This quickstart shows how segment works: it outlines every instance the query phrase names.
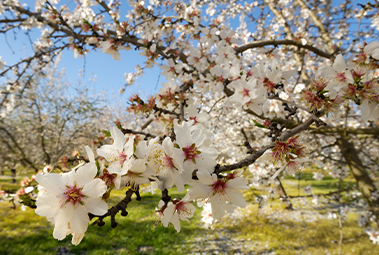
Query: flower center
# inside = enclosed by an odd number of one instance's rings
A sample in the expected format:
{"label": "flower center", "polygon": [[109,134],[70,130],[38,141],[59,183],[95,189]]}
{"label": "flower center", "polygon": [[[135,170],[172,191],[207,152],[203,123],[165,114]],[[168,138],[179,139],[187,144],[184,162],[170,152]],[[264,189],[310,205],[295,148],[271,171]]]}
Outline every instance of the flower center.
{"label": "flower center", "polygon": [[106,169],[104,169],[103,174],[101,177],[101,179],[105,182],[108,187],[109,187],[114,184],[114,180],[117,176],[117,174],[113,173],[114,174],[109,173]]}
{"label": "flower center", "polygon": [[241,92],[243,96],[244,97],[248,97],[249,96],[249,92],[251,92],[246,88],[244,88]]}
{"label": "flower center", "polygon": [[66,203],[69,202],[73,203],[75,205],[78,203],[83,204],[83,199],[84,195],[81,190],[82,189],[75,186],[71,187],[70,186],[66,186],[67,188],[65,192],[64,193],[66,196]]}
{"label": "flower center", "polygon": [[227,185],[225,181],[221,180],[217,180],[212,186],[212,190],[214,194],[217,193],[219,194],[226,193],[225,190],[227,187]]}
{"label": "flower center", "polygon": [[175,168],[173,161],[173,160],[170,156],[166,155],[163,157],[163,161],[166,167],[171,169]]}
{"label": "flower center", "polygon": [[173,202],[175,205],[175,209],[178,214],[188,214],[189,216],[190,212],[190,211],[188,207],[187,208],[187,204],[190,202],[186,202],[178,200],[174,199],[176,200],[173,200]]}
{"label": "flower center", "polygon": [[337,75],[337,79],[341,82],[345,82],[347,79],[347,78],[344,73],[338,73]]}
{"label": "flower center", "polygon": [[194,143],[190,146],[186,146],[188,147],[182,148],[182,149],[184,153],[185,159],[184,161],[189,160],[193,161],[193,163],[197,163],[195,161],[195,159],[199,157],[199,155],[201,152],[197,149],[195,144]]}
{"label": "flower center", "polygon": [[118,155],[118,159],[120,163],[120,165],[124,165],[123,164],[126,160],[127,159],[127,155],[123,152],[122,152]]}
{"label": "flower center", "polygon": [[189,117],[189,119],[194,121],[194,124],[197,124],[198,122],[196,116],[194,117]]}
{"label": "flower center", "polygon": [[217,76],[216,78],[217,82],[222,82],[223,84],[224,80],[224,77],[222,76]]}
{"label": "flower center", "polygon": [[274,91],[275,87],[275,83],[273,83],[273,82],[268,79],[270,78],[265,77],[263,81],[263,85],[270,91]]}
{"label": "flower center", "polygon": [[166,163],[164,154],[161,148],[157,145],[155,145],[151,151],[147,161],[149,166],[152,167],[157,175],[164,174],[164,169],[165,163]]}
{"label": "flower center", "polygon": [[289,146],[286,144],[288,143],[276,141],[276,145],[272,150],[273,153],[272,156],[273,157],[275,162],[284,159],[284,158],[290,150]]}

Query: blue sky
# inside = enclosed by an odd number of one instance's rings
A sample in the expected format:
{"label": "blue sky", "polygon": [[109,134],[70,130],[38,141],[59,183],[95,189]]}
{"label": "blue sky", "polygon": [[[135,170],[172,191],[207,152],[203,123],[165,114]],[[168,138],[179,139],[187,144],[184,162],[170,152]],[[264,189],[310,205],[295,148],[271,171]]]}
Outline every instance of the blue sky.
{"label": "blue sky", "polygon": [[[96,52],[92,51],[84,57],[75,59],[73,51],[69,50],[64,50],[60,67],[65,67],[67,78],[73,82],[78,80],[79,70],[84,69],[85,75],[81,82],[85,84],[94,75],[96,75],[97,81],[95,85],[91,87],[95,93],[99,93],[103,91],[107,92],[109,100],[113,100],[114,94],[119,95],[118,90],[125,85],[124,73],[134,72],[137,64],[143,67],[144,58],[139,56],[139,51],[121,51],[121,60],[117,61],[113,60],[110,55],[106,55],[98,49]],[[13,32],[7,33],[7,38],[4,34],[0,34],[0,56],[9,64],[14,64],[23,57],[30,56],[33,52],[29,38],[26,36],[25,31],[17,30],[17,35],[13,34]],[[148,69],[143,77],[139,78],[133,86],[127,88],[124,94],[121,98],[125,103],[132,93],[139,93],[143,98],[154,94],[159,90],[161,82],[165,81],[164,77],[159,78],[160,70],[156,65],[152,70]],[[122,6],[122,11],[120,16],[124,17],[130,7],[127,4]],[[40,32],[31,32],[30,36],[32,40],[39,37]],[[239,22],[237,18],[231,21],[232,25]],[[20,2],[30,3],[35,1],[28,1],[24,0]],[[69,8],[76,6],[72,1]],[[358,1],[352,1],[356,4]],[[157,87],[158,78],[159,82]]]}
{"label": "blue sky", "polygon": [[[106,92],[108,99],[113,101],[116,94],[125,102],[134,93],[138,93],[143,97],[155,94],[159,89],[160,85],[157,86],[157,82],[160,72],[160,68],[156,66],[152,69],[146,69],[146,74],[137,80],[133,86],[128,86],[122,97],[118,91],[125,85],[124,73],[134,72],[136,65],[144,66],[144,58],[139,55],[140,51],[121,51],[121,61],[114,61],[111,56],[105,54],[99,49],[96,51],[91,51],[84,57],[74,58],[74,52],[70,50],[64,50],[59,67],[61,68],[65,67],[67,77],[70,81],[74,82],[78,81],[78,77],[80,70],[85,70],[82,80],[82,84],[86,84],[93,75],[96,75],[97,82],[93,85],[92,81],[91,89],[96,93]],[[6,36],[0,33],[0,55],[3,61],[7,61],[7,65],[13,65],[23,58],[31,56],[33,52],[29,37],[26,35],[26,31],[19,30],[8,32]],[[28,32],[32,41],[40,37],[40,31],[33,30]],[[31,9],[34,9],[34,1],[21,0],[20,3],[28,3]],[[124,8],[120,16],[125,16],[130,7],[123,3]],[[67,5],[71,8],[76,6],[72,1]],[[166,79],[161,76],[159,84]]]}
{"label": "blue sky", "polygon": [[[138,51],[121,51],[121,60],[117,61],[113,60],[110,55],[106,55],[99,50],[90,52],[84,57],[79,57],[75,60],[73,51],[69,50],[64,50],[60,65],[61,68],[65,67],[67,77],[74,82],[78,80],[79,70],[85,70],[84,76],[82,81],[84,84],[95,74],[98,80],[93,88],[97,94],[104,90],[111,94],[114,92],[118,94],[119,89],[125,84],[124,73],[134,72],[136,64],[143,66],[144,59],[140,57]],[[24,57],[29,56],[33,53],[29,40],[24,31],[20,31],[14,36],[8,33],[7,38],[9,45],[6,42],[5,35],[0,33],[0,41],[2,46],[0,48],[0,55],[7,64],[13,64],[20,60]],[[137,80],[134,86],[127,88],[122,98],[128,98],[132,93],[141,92],[143,88],[145,94],[152,94],[159,89],[159,87],[155,90],[160,71],[160,68],[156,67],[151,70],[147,70],[148,74]],[[37,37],[38,33],[34,33]]]}

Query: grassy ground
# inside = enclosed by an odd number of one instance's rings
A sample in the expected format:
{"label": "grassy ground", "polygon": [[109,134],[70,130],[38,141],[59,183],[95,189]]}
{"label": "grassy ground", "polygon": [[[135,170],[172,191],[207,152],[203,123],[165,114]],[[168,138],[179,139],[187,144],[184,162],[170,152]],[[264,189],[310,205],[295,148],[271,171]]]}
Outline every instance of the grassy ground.
{"label": "grassy ground", "polygon": [[[339,242],[340,236],[338,220],[329,220],[325,218],[312,222],[298,221],[297,219],[282,221],[275,218],[266,217],[270,215],[267,211],[257,216],[258,211],[256,206],[244,211],[241,221],[234,221],[229,219],[225,219],[216,225],[216,229],[222,229],[230,232],[242,239],[249,240],[253,243],[257,243],[255,251],[257,252],[270,251],[276,254],[339,254]],[[362,231],[362,229],[357,226],[356,215],[350,214],[345,222],[343,220],[343,235],[342,254],[349,254],[354,255],[363,254],[379,254],[379,246],[372,243],[369,239],[367,234]],[[289,212],[283,212],[285,215]],[[277,211],[272,213],[277,214]]]}
{"label": "grassy ground", "polygon": [[[292,211],[281,210],[282,206],[278,200],[271,201],[264,207],[258,210],[258,205],[250,205],[236,216],[224,218],[211,229],[204,229],[200,221],[201,210],[198,210],[189,223],[181,222],[182,230],[177,234],[172,225],[167,228],[158,223],[154,211],[160,199],[158,195],[143,194],[141,203],[133,199],[128,208],[129,215],[125,217],[117,216],[118,227],[114,229],[110,228],[109,218],[104,227],[90,226],[80,246],[71,246],[71,235],[62,241],[55,240],[52,236],[53,226],[44,218],[36,215],[32,209],[27,209],[24,213],[18,206],[15,210],[11,209],[11,204],[4,202],[0,202],[0,254],[140,254],[197,254],[234,254],[237,250],[231,245],[241,244],[237,251],[247,254],[339,254],[339,247],[338,243],[340,236],[337,219],[330,220],[321,215],[317,221],[306,222],[306,216],[311,208],[304,206],[300,209],[298,200],[292,201],[296,209]],[[356,223],[357,214],[351,213],[343,224],[343,239],[342,254],[379,254],[379,246],[374,244],[369,240],[368,236]],[[313,181],[310,173],[305,172],[299,182],[296,178],[288,177],[282,182],[289,195],[303,194],[302,188],[312,184],[314,193],[327,193],[336,189],[336,181],[326,177],[322,182]],[[114,193],[110,203],[114,204],[123,197],[123,192]],[[248,201],[254,201],[254,197],[259,191],[249,191],[244,194]],[[17,185],[9,185],[9,179],[1,178],[0,182],[10,188]],[[353,181],[348,178],[343,182],[342,187],[349,186]],[[216,245],[222,242],[228,242],[222,249]],[[174,190],[170,195],[177,195]],[[217,247],[212,250],[210,246]],[[318,212],[324,213],[325,209]]]}
{"label": "grassy ground", "polygon": [[[160,224],[156,224],[157,219],[154,213],[156,207],[160,199],[159,196],[143,195],[141,203],[133,199],[128,208],[129,215],[126,217],[117,217],[118,226],[114,230],[110,226],[109,219],[104,221],[107,223],[103,227],[93,226],[89,226],[88,231],[80,245],[76,246],[71,245],[71,236],[60,242],[52,237],[53,226],[49,224],[45,218],[36,215],[32,209],[27,209],[24,213],[19,207],[15,210],[10,208],[10,204],[4,203],[0,203],[0,254],[57,254],[58,251],[65,251],[74,254],[141,254],[144,250],[150,254],[187,254],[188,252],[183,245],[189,237],[193,236],[203,231],[198,225],[199,221],[199,217],[195,217],[190,223],[182,222],[182,229],[180,233],[177,233],[172,226],[165,228]],[[109,201],[110,205],[122,197],[122,193],[118,192],[114,198]]]}

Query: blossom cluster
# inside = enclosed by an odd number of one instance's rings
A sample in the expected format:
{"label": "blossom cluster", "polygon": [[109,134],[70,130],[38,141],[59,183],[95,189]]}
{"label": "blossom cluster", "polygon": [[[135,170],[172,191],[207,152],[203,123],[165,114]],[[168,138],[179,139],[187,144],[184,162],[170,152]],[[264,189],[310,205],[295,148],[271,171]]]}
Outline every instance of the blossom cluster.
{"label": "blossom cluster", "polygon": [[96,160],[93,152],[87,145],[86,150],[89,158],[89,162],[75,170],[61,174],[51,173],[37,174],[36,179],[39,185],[39,192],[36,201],[36,213],[45,217],[55,225],[53,236],[60,240],[69,234],[73,235],[72,244],[78,244],[82,239],[86,231],[89,220],[89,214],[101,216],[106,214],[108,207],[106,200],[110,195],[112,190],[118,190],[125,187],[135,190],[141,185],[147,184],[151,185],[150,190],[159,189],[163,191],[175,186],[180,193],[185,192],[185,185],[193,186],[182,199],[174,199],[159,203],[157,211],[161,218],[162,224],[167,228],[169,221],[173,224],[176,230],[180,232],[180,221],[187,220],[193,216],[196,207],[190,202],[198,199],[210,201],[212,211],[211,215],[216,219],[221,217],[227,212],[232,212],[236,206],[244,207],[246,203],[240,190],[248,189],[247,180],[240,176],[235,172],[224,175],[214,173],[216,164],[217,151],[209,146],[209,137],[202,130],[200,126],[191,121],[174,124],[174,132],[176,139],[157,137],[148,141],[137,141],[134,135],[125,136],[117,126],[112,128],[111,135],[114,141],[112,145],[104,145],[97,149],[97,154],[105,160]]}
{"label": "blossom cluster", "polygon": [[[249,3],[230,1],[226,9],[218,6],[226,1],[129,1],[130,7],[126,15],[121,14],[120,1],[76,0],[73,7],[58,0],[37,0],[33,10],[15,0],[0,1],[0,14],[10,14],[12,26],[2,27],[6,30],[20,27],[24,30],[41,29],[40,37],[33,44],[34,57],[9,66],[0,56],[0,76],[11,72],[13,76],[1,94],[0,118],[13,110],[23,91],[32,85],[33,76],[26,69],[31,65],[36,73],[43,73],[45,64],[53,61],[58,52],[66,48],[71,49],[75,58],[83,56],[92,51],[99,51],[120,62],[122,51],[139,50],[145,62],[143,67],[137,66],[135,72],[125,74],[126,87],[130,85],[150,67],[159,66],[166,81],[156,95],[146,99],[138,95],[131,96],[128,112],[147,116],[154,120],[156,130],[161,131],[161,136],[141,132],[128,132],[119,124],[109,132],[114,141],[112,145],[103,145],[104,135],[94,143],[102,146],[95,151],[98,157],[86,146],[89,162],[64,174],[52,173],[50,168],[35,177],[39,187],[36,213],[46,217],[54,224],[54,237],[61,239],[69,234],[73,234],[73,243],[78,244],[86,232],[90,217],[106,215],[108,209],[107,200],[112,191],[128,187],[133,191],[138,191],[140,185],[150,185],[149,190],[161,189],[163,193],[174,186],[180,193],[186,192],[182,199],[163,197],[156,209],[164,227],[171,223],[180,232],[180,221],[190,219],[194,213],[194,199],[203,204],[205,222],[209,223],[234,210],[235,206],[245,207],[245,201],[240,190],[249,189],[246,179],[236,172],[218,171],[217,162],[249,168],[254,175],[253,185],[266,184],[279,177],[283,170],[292,175],[304,168],[306,162],[318,162],[307,156],[309,147],[319,149],[318,157],[329,161],[332,178],[344,179],[350,174],[347,168],[333,166],[341,162],[343,151],[335,148],[343,136],[353,140],[366,150],[364,157],[372,166],[375,162],[375,143],[363,142],[347,132],[349,126],[368,128],[368,121],[376,121],[379,116],[379,88],[377,84],[379,52],[379,41],[356,46],[356,55],[348,62],[342,54],[341,39],[350,36],[344,24],[339,24],[337,33],[327,33],[322,23],[325,17],[311,21],[317,14],[305,4],[294,4],[290,1],[269,1]],[[23,203],[33,205],[34,194],[28,183],[18,194]],[[320,126],[326,126],[331,130],[337,129],[335,137],[316,139]],[[240,17],[239,27],[232,27],[228,19]],[[68,157],[62,157],[60,164],[65,171],[68,167]],[[256,24],[254,33],[247,30],[247,21]],[[269,16],[270,24],[265,24],[268,8],[275,14]],[[379,192],[372,191],[370,198],[376,200]],[[319,181],[324,175],[315,172],[314,178]],[[285,34],[288,40],[272,40]],[[251,157],[244,155],[246,151],[240,144],[245,144]],[[314,24],[318,29],[308,29],[307,24]],[[306,187],[305,192],[313,195],[311,187]],[[361,19],[369,7],[358,14]],[[374,170],[370,175],[375,181],[376,175]],[[259,121],[264,121],[263,127],[258,126]],[[377,16],[372,23],[377,27]],[[269,194],[274,196],[274,189],[270,189]],[[261,13],[255,20],[254,13]],[[309,142],[302,142],[305,136]],[[307,129],[312,131],[299,133]]]}

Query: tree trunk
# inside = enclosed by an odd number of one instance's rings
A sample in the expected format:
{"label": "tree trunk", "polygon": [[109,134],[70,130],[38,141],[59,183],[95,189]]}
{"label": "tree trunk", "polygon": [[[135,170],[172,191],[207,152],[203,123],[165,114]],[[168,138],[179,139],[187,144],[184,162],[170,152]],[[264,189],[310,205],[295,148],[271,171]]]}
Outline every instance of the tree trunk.
{"label": "tree trunk", "polygon": [[289,210],[293,210],[293,207],[291,202],[279,178],[277,177],[276,179],[277,183],[276,187],[276,191],[279,196],[285,204],[286,205],[285,209]]}
{"label": "tree trunk", "polygon": [[361,192],[373,212],[378,218],[379,214],[379,200],[372,200],[372,193],[376,191],[376,189],[372,181],[367,172],[365,167],[360,159],[356,150],[353,143],[349,141],[349,137],[341,136],[342,137],[337,139],[337,144],[341,151],[342,155],[347,163],[357,183],[359,191]]}
{"label": "tree trunk", "polygon": [[11,170],[12,178],[12,183],[16,183],[16,169],[12,168]]}

